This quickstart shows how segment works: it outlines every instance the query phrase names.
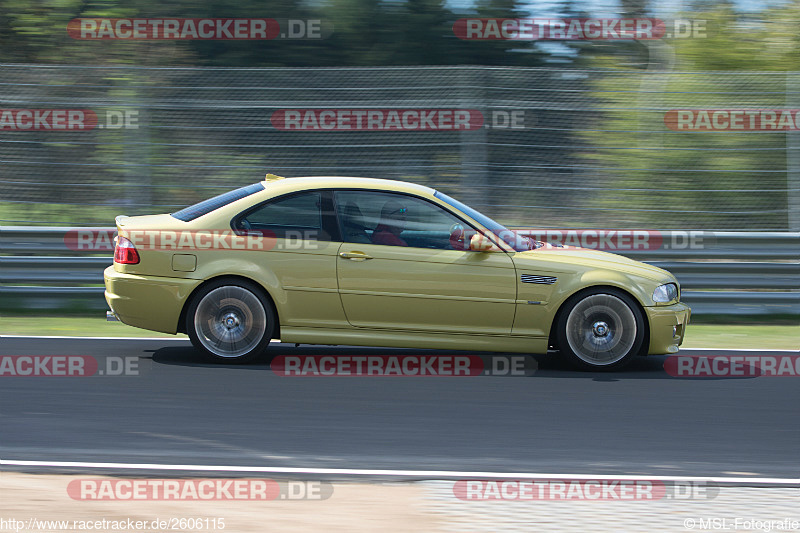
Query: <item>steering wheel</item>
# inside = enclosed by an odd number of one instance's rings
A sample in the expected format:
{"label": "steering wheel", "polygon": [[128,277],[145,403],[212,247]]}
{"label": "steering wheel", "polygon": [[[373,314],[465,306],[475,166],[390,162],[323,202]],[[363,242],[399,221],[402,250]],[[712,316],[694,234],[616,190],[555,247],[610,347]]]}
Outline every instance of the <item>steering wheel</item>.
{"label": "steering wheel", "polygon": [[450,235],[449,239],[450,245],[454,250],[468,250],[468,244],[465,240],[465,229],[463,225],[458,223],[454,223],[450,228]]}

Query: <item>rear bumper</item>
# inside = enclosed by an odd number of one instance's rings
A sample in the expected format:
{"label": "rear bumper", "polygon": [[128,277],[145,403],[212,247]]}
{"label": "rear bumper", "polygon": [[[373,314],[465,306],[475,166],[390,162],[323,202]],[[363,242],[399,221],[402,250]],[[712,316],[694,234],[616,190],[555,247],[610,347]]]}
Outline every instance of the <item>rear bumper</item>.
{"label": "rear bumper", "polygon": [[676,353],[684,339],[686,327],[690,320],[691,310],[688,306],[682,303],[677,303],[669,306],[656,306],[644,308],[648,318],[650,327],[650,342],[648,352],[649,355]]}
{"label": "rear bumper", "polygon": [[115,271],[113,265],[104,270],[105,297],[113,315],[125,324],[149,330],[173,334],[177,333],[179,319],[183,306],[191,292],[200,284],[201,280],[127,274]]}

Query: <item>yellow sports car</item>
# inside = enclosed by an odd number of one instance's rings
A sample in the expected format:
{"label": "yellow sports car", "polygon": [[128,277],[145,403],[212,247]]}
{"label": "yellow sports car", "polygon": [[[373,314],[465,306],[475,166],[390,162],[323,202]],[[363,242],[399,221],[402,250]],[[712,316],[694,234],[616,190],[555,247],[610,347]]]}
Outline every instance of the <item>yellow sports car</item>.
{"label": "yellow sports car", "polygon": [[210,199],[171,214],[116,218],[118,232],[113,265],[105,270],[105,295],[114,317],[128,325],[168,333],[186,332],[195,346],[214,361],[245,362],[259,355],[275,337],[286,343],[325,344],[511,352],[542,354],[554,348],[579,368],[595,370],[619,369],[637,355],[674,353],[679,349],[691,311],[681,301],[677,279],[665,270],[605,252],[546,244],[519,235],[460,202],[426,186],[390,180],[338,177],[282,178],[268,174],[266,180]]}

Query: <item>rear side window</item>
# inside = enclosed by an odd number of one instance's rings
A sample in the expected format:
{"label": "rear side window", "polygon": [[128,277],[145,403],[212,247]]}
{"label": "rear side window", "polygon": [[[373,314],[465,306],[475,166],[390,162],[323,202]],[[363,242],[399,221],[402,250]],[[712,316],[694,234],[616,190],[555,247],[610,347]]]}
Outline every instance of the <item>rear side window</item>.
{"label": "rear side window", "polygon": [[231,191],[217,196],[193,205],[172,214],[170,215],[180,220],[188,222],[213,211],[228,204],[256,193],[264,189],[264,184],[260,182]]}
{"label": "rear side window", "polygon": [[332,239],[323,226],[323,219],[326,215],[332,218],[332,212],[320,191],[311,191],[283,197],[273,200],[250,211],[236,222],[236,230],[268,232],[278,238],[284,238],[327,241]]}
{"label": "rear side window", "polygon": [[249,214],[245,219],[253,225],[268,226],[283,226],[289,228],[294,228],[298,227],[318,229],[322,229],[321,212],[321,195],[318,191],[312,193],[300,194],[280,199],[266,205]]}

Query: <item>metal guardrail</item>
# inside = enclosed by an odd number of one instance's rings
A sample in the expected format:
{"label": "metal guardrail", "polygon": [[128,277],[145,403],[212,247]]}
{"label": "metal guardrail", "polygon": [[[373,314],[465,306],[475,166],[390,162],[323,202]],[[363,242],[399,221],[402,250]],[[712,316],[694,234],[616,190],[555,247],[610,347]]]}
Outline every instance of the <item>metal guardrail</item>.
{"label": "metal guardrail", "polygon": [[[616,252],[667,269],[676,275],[682,286],[683,301],[691,306],[695,315],[774,315],[779,314],[800,315],[800,233],[776,232],[761,233],[725,232],[703,232],[703,247],[621,251]],[[102,283],[102,270],[112,262],[111,251],[92,251],[94,255],[66,246],[65,237],[71,228],[51,227],[0,227],[0,309],[59,310],[69,308],[105,310]],[[114,232],[114,228],[81,228],[96,231]]]}

